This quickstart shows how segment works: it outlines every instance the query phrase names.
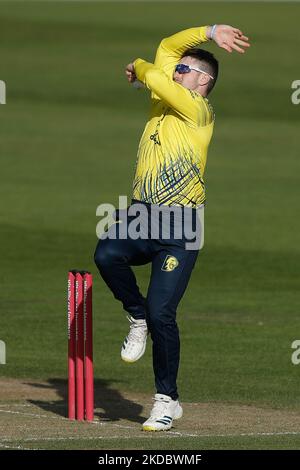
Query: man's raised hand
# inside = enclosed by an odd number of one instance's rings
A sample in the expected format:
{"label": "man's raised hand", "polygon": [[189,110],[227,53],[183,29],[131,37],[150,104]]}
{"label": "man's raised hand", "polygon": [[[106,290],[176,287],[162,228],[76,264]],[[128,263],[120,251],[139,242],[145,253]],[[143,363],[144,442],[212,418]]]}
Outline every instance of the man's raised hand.
{"label": "man's raised hand", "polygon": [[240,53],[244,53],[246,49],[250,46],[248,37],[244,36],[241,30],[228,25],[216,25],[213,27],[207,27],[207,36],[216,42],[217,45],[231,53],[234,50]]}
{"label": "man's raised hand", "polygon": [[129,83],[131,83],[135,82],[137,77],[136,76],[133,63],[129,63],[126,67],[125,72],[126,75]]}

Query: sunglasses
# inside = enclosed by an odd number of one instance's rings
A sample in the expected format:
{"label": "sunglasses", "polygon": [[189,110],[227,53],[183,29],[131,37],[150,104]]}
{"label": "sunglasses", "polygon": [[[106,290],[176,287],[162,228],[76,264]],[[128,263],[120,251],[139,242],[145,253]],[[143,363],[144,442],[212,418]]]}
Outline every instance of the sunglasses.
{"label": "sunglasses", "polygon": [[192,70],[203,73],[207,75],[212,79],[214,79],[214,77],[203,70],[195,67],[191,67],[188,65],[180,63],[181,64],[177,64],[175,68],[175,71],[181,74],[189,73]]}

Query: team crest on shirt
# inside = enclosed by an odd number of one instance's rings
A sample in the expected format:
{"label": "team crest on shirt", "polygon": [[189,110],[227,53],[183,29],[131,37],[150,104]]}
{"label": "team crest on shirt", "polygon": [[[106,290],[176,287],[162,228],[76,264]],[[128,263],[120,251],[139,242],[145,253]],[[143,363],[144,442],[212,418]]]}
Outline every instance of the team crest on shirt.
{"label": "team crest on shirt", "polygon": [[167,255],[162,266],[161,270],[169,272],[174,270],[179,264],[179,263],[176,257],[169,255]]}

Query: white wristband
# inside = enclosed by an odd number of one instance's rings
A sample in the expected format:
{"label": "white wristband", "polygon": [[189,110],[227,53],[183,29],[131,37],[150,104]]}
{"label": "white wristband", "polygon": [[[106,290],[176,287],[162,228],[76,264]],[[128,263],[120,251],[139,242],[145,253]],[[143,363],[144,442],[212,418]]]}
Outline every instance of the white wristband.
{"label": "white wristband", "polygon": [[216,23],[215,26],[214,24],[211,30],[211,32],[210,39],[213,40],[213,36],[215,32],[217,25]]}

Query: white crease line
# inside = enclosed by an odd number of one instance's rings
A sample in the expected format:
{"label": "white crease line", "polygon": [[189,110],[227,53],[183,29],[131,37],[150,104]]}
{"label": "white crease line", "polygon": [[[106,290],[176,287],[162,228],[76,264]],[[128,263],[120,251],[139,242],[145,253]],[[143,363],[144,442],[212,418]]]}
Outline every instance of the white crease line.
{"label": "white crease line", "polygon": [[172,434],[181,436],[182,437],[200,437],[198,438],[207,437],[209,438],[214,437],[218,438],[221,437],[242,437],[269,436],[273,436],[294,435],[300,435],[300,431],[295,431],[273,432],[265,432],[251,433],[229,434],[185,434],[178,432],[176,432],[168,431],[168,434]]}
{"label": "white crease line", "polygon": [[5,445],[0,443],[0,447],[3,448],[7,449],[22,450],[37,450],[39,449],[27,448],[20,446],[11,446]]}
{"label": "white crease line", "polygon": [[[61,441],[78,440],[82,441],[87,440],[105,440],[126,439],[149,438],[149,433],[145,434],[134,436],[103,436],[85,437],[83,436],[79,437],[75,436],[63,437],[29,437],[22,439],[13,439],[5,438],[0,440],[0,446],[5,447],[2,443],[5,442],[23,442],[46,441]],[[211,438],[228,437],[242,437],[265,436],[271,436],[294,435],[300,435],[300,432],[286,431],[288,432],[280,432],[272,433],[268,432],[258,433],[227,434],[204,434],[192,435],[172,432],[168,432],[162,437],[166,438],[170,438],[175,435],[179,437],[195,437],[202,438],[207,437]]]}
{"label": "white crease line", "polygon": [[171,434],[177,436],[177,435],[181,437],[199,437],[199,435],[197,434],[193,434],[178,432],[172,431],[168,431],[168,434]]}
{"label": "white crease line", "polygon": [[[0,440],[0,445],[1,447],[1,442],[15,442],[13,441],[22,442],[47,441],[58,441],[79,440],[81,441],[86,440],[93,440],[114,439],[130,439],[133,437],[127,436],[109,436],[108,438],[104,436],[86,437],[68,436],[70,437],[32,437],[21,439],[11,439],[7,438],[3,439]],[[135,437],[132,438],[136,438],[136,435]]]}
{"label": "white crease line", "polygon": [[[0,408],[5,407],[32,407],[39,408],[40,406],[41,405],[35,404],[26,404],[10,403],[12,404],[7,403],[5,404],[0,404]],[[49,402],[40,402],[42,407],[43,403],[46,406],[50,408],[55,407],[62,407],[67,408],[67,405],[63,404],[49,404]]]}
{"label": "white crease line", "polygon": [[[278,432],[272,433],[268,432],[254,433],[242,433],[238,436],[268,436],[293,435],[300,435],[300,431],[286,431],[284,432]],[[233,436],[235,435],[231,435],[229,436]]]}
{"label": "white crease line", "polygon": [[135,429],[135,427],[134,426],[130,426],[115,424],[113,422],[109,421],[101,422],[103,421],[96,421],[88,422],[84,420],[82,421],[75,420],[71,420],[65,417],[59,416],[44,415],[31,413],[26,413],[19,411],[5,410],[1,410],[0,408],[0,413],[18,414],[19,415],[31,417],[42,418],[61,420],[63,420],[75,425],[81,423],[99,425],[101,426],[110,425],[121,428],[126,429]]}
{"label": "white crease line", "polygon": [[39,418],[55,419],[68,420],[69,422],[68,418],[63,417],[59,416],[55,416],[43,415],[31,413],[26,413],[18,411],[6,410],[1,410],[0,408],[0,413],[4,413],[17,414],[25,416],[27,416]]}
{"label": "white crease line", "polygon": [[[78,440],[82,442],[82,441],[105,440],[118,440],[122,439],[126,440],[133,439],[149,439],[149,433],[145,434],[141,435],[129,436],[108,436],[82,437],[84,436],[79,437],[75,436],[63,437],[36,437],[20,439],[1,439],[0,444],[1,447],[1,442],[24,442],[47,441],[74,441]],[[170,439],[175,436],[168,435],[170,436],[164,435],[164,438]]]}
{"label": "white crease line", "polygon": [[13,403],[9,404],[0,404],[1,409],[3,407],[9,407],[7,406],[11,407],[15,406],[20,407],[28,407],[33,405],[29,404],[22,404]]}

